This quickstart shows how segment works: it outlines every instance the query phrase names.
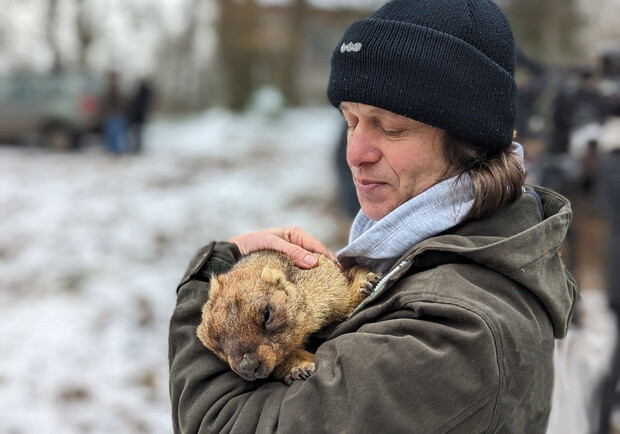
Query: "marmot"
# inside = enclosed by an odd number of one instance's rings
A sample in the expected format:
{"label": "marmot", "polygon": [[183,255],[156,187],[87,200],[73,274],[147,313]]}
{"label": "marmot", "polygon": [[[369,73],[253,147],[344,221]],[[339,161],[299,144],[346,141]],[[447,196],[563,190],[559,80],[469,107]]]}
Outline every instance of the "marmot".
{"label": "marmot", "polygon": [[314,355],[303,348],[309,336],[327,324],[344,320],[373,289],[380,276],[360,267],[355,267],[342,272],[335,261],[318,253],[319,265],[309,270],[300,269],[284,254],[270,250],[262,250],[242,257],[238,263],[226,273],[212,276],[209,297],[202,310],[202,320],[197,329],[197,334],[203,345],[229,364],[233,371],[246,380],[264,379],[271,375],[289,385],[296,379],[307,379],[314,371]]}

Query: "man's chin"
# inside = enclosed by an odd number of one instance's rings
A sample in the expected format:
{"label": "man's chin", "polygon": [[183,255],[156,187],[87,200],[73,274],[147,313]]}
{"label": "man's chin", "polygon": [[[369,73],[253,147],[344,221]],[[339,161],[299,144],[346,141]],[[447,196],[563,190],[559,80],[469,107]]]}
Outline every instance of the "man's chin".
{"label": "man's chin", "polygon": [[361,203],[362,210],[367,217],[374,221],[378,221],[387,215],[394,209],[388,205],[383,203],[379,204],[375,203]]}

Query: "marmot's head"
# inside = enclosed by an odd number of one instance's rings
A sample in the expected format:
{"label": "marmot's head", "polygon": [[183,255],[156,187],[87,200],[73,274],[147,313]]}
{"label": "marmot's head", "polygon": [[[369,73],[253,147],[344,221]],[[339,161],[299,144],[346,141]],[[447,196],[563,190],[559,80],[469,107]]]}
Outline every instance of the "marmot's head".
{"label": "marmot's head", "polygon": [[227,362],[234,371],[246,380],[262,379],[268,377],[277,365],[283,361],[291,350],[303,345],[303,337],[291,322],[294,317],[287,303],[288,290],[290,285],[282,271],[267,267],[261,270],[255,267],[239,267],[219,276],[212,276],[209,298],[202,311],[202,321],[197,330],[197,334],[203,345]]}

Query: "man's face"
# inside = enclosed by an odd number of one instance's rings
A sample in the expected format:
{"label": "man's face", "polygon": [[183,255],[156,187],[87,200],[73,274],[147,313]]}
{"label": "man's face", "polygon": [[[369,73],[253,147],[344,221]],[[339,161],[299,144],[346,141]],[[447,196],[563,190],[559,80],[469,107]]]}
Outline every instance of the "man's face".
{"label": "man's face", "polygon": [[347,161],[351,169],[360,205],[365,214],[374,221],[379,220],[405,202],[426,190],[441,180],[448,167],[443,151],[443,130],[428,125],[379,108],[359,103],[344,102],[339,105],[348,124]]}

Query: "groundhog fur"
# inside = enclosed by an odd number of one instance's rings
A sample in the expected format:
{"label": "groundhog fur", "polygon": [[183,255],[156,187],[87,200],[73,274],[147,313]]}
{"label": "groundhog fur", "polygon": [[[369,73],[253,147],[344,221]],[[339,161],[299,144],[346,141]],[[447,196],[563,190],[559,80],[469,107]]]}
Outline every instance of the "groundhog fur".
{"label": "groundhog fur", "polygon": [[251,381],[271,376],[290,385],[296,379],[305,380],[315,371],[314,355],[303,348],[309,336],[328,324],[344,320],[372,290],[380,277],[366,269],[355,267],[343,272],[333,260],[318,253],[319,265],[309,270],[300,269],[284,254],[269,250],[262,250],[242,257],[238,263],[226,273],[212,276],[209,297],[202,310],[202,320],[197,329],[197,335],[204,346],[213,352],[243,378]]}

